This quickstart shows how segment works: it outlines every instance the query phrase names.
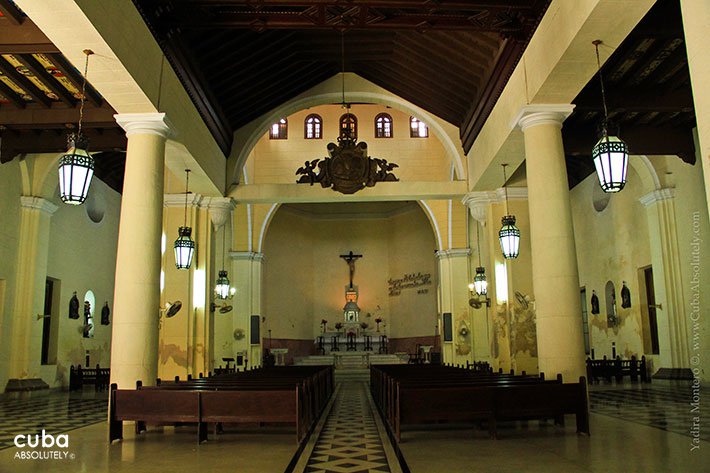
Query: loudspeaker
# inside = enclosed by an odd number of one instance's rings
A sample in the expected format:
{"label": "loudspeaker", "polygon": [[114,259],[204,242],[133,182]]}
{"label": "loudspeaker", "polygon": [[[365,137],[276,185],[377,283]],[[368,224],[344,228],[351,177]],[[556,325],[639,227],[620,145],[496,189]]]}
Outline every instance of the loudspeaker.
{"label": "loudspeaker", "polygon": [[443,313],[443,323],[444,341],[449,342],[453,341],[453,334],[452,313]]}
{"label": "loudspeaker", "polygon": [[250,332],[250,344],[260,344],[260,315],[251,315]]}

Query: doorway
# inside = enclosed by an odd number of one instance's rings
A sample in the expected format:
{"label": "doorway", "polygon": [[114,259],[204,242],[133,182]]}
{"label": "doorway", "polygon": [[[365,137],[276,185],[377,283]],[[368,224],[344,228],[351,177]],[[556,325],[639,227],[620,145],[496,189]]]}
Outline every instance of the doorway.
{"label": "doorway", "polygon": [[660,353],[658,333],[657,312],[657,305],[655,299],[655,293],[653,279],[653,271],[651,266],[642,269],[643,273],[642,279],[643,281],[645,300],[641,300],[644,304],[642,305],[643,311],[647,317],[647,321],[643,325],[648,328],[644,337],[644,348],[646,352],[656,355]]}
{"label": "doorway", "polygon": [[45,288],[43,312],[43,319],[41,353],[41,365],[47,365],[56,364],[58,324],[58,309],[60,289],[60,284],[59,280],[48,277],[45,284]]}

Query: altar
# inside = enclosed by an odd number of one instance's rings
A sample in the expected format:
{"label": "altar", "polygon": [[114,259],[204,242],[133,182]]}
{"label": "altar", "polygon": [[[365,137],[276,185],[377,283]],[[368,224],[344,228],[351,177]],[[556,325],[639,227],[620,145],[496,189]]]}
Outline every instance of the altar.
{"label": "altar", "polygon": [[[360,329],[357,331],[328,331],[323,333],[314,340],[317,350],[322,354],[330,354],[339,352],[356,351],[380,353],[387,353],[387,336],[379,332],[373,332]],[[349,332],[354,335],[348,337]]]}

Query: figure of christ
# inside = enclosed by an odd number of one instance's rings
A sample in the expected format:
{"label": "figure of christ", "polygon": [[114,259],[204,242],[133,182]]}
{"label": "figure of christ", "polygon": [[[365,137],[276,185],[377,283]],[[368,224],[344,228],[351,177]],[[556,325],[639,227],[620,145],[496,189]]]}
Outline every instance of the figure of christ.
{"label": "figure of christ", "polygon": [[339,256],[344,259],[348,263],[349,269],[349,287],[353,289],[353,280],[355,268],[355,261],[359,258],[363,257],[363,255],[355,255],[351,250],[348,254]]}

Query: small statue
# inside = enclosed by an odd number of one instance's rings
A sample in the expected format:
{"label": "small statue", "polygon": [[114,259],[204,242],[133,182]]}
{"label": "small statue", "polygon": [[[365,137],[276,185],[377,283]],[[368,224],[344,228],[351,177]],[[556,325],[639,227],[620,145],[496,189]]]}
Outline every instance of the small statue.
{"label": "small statue", "polygon": [[621,307],[624,308],[630,308],[631,306],[631,301],[630,290],[628,289],[626,281],[622,281],[621,297],[622,299]]}
{"label": "small statue", "polygon": [[110,318],[109,320],[110,313],[110,309],[108,305],[108,302],[106,300],[104,307],[102,308],[101,315],[101,324],[104,325],[109,325],[110,323]]}
{"label": "small statue", "polygon": [[69,303],[69,318],[72,319],[79,319],[79,301],[77,297],[77,293],[74,291]]}
{"label": "small statue", "polygon": [[93,317],[91,311],[91,303],[88,301],[84,301],[84,319],[85,321],[83,335],[84,338],[92,338],[92,334],[91,332],[93,328]]}
{"label": "small statue", "polygon": [[597,294],[596,296],[596,291],[592,290],[591,303],[591,313],[595,315],[597,315],[600,313],[599,308],[599,300]]}

